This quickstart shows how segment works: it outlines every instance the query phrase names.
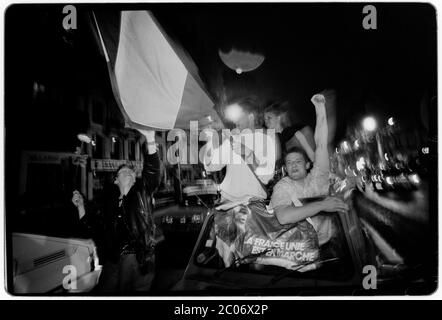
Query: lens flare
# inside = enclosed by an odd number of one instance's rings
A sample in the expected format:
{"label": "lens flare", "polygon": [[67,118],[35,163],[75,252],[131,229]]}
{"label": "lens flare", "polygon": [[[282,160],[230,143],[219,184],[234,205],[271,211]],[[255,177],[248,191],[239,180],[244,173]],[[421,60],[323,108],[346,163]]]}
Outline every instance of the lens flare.
{"label": "lens flare", "polygon": [[238,104],[234,104],[226,107],[225,111],[226,119],[235,123],[236,122],[241,118],[243,114],[243,110],[242,109]]}
{"label": "lens flare", "polygon": [[366,131],[374,131],[376,129],[377,125],[376,120],[372,117],[366,117],[363,121],[362,123],[363,127]]}

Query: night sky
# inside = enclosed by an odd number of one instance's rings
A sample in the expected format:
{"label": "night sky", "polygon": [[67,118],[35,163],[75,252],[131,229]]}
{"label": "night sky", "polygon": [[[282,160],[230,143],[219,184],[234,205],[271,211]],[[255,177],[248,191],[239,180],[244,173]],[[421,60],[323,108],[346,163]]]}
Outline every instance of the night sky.
{"label": "night sky", "polygon": [[[228,5],[208,5],[197,8],[184,6],[174,10],[167,9],[154,11],[163,26],[183,44],[196,61],[212,95],[216,97],[220,86],[220,76],[230,96],[249,94],[259,95],[264,103],[280,98],[292,100],[297,116],[310,124],[314,124],[314,112],[309,101],[313,94],[327,88],[336,89],[338,96],[338,112],[340,119],[341,135],[346,125],[367,112],[377,113],[381,116],[396,116],[415,120],[419,113],[419,104],[424,94],[436,95],[436,29],[434,11],[430,5],[387,5],[377,4],[377,30],[365,30],[362,26],[364,4],[296,4],[260,5],[232,4]],[[260,68],[252,72],[238,75],[223,65],[217,53],[219,47],[227,50],[233,47],[239,49],[265,53],[266,59]]]}
{"label": "night sky", "polygon": [[[293,105],[293,113],[297,121],[314,126],[314,111],[309,101],[313,94],[327,88],[336,90],[338,121],[337,140],[342,139],[348,125],[353,125],[369,112],[383,120],[392,115],[404,125],[422,126],[420,103],[436,95],[436,29],[434,8],[427,4],[377,4],[377,30],[365,30],[362,26],[364,4],[170,4],[166,5],[108,6],[94,6],[76,5],[79,16],[78,29],[67,33],[62,27],[62,5],[12,5],[6,13],[5,52],[5,106],[6,168],[17,169],[20,150],[75,151],[76,135],[88,125],[84,117],[81,97],[97,93],[107,96],[108,108],[115,108],[105,62],[90,31],[87,18],[92,9],[151,9],[163,28],[191,54],[209,91],[217,103],[222,85],[226,88],[229,98],[252,94],[259,96],[264,104],[277,99],[289,99]],[[218,49],[228,50],[232,47],[265,54],[266,60],[257,70],[239,75],[225,66],[218,57]],[[34,82],[44,85],[44,94],[35,95]],[[429,111],[435,124],[436,114],[434,109]],[[9,183],[14,184],[14,175],[10,172]]]}

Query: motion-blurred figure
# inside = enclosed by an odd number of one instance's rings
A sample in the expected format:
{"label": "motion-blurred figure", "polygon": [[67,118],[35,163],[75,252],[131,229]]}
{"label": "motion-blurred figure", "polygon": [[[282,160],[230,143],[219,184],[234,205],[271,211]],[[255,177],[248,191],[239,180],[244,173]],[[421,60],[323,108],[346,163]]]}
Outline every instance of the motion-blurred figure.
{"label": "motion-blurred figure", "polygon": [[[136,181],[136,169],[130,165],[123,165],[118,169],[114,183],[118,186],[120,193],[119,198],[113,199],[107,199],[104,221],[104,260],[103,269],[97,289],[98,292],[129,292],[150,290],[154,275],[155,259],[154,251],[155,241],[155,227],[152,210],[152,195],[159,183],[160,165],[155,143],[155,131],[138,130],[146,137],[144,162],[141,181]],[[78,191],[74,191],[72,201],[77,208],[80,219],[87,225],[88,221],[83,198]]]}

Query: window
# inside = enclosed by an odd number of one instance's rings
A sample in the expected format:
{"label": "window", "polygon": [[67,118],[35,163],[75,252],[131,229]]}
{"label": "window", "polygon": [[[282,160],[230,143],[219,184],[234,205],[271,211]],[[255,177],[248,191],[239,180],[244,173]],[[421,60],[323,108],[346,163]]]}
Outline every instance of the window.
{"label": "window", "polygon": [[103,157],[103,147],[104,139],[99,135],[95,135],[95,136],[92,143],[92,154],[93,158],[98,159],[102,159]]}
{"label": "window", "polygon": [[118,160],[122,159],[121,154],[121,146],[122,142],[120,138],[113,136],[111,138],[111,151],[110,153],[111,159],[115,159]]}
{"label": "window", "polygon": [[129,141],[128,139],[128,160],[134,161],[135,159],[136,161],[136,145],[135,140],[130,139]]}

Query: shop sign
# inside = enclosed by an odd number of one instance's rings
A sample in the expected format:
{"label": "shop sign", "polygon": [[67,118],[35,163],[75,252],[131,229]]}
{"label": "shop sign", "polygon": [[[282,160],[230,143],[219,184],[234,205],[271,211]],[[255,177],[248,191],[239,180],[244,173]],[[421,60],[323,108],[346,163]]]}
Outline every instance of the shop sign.
{"label": "shop sign", "polygon": [[140,161],[117,160],[109,159],[92,159],[91,162],[91,168],[92,170],[101,171],[115,171],[119,168],[118,167],[124,164],[130,164],[136,167],[138,172],[142,170],[143,163]]}

